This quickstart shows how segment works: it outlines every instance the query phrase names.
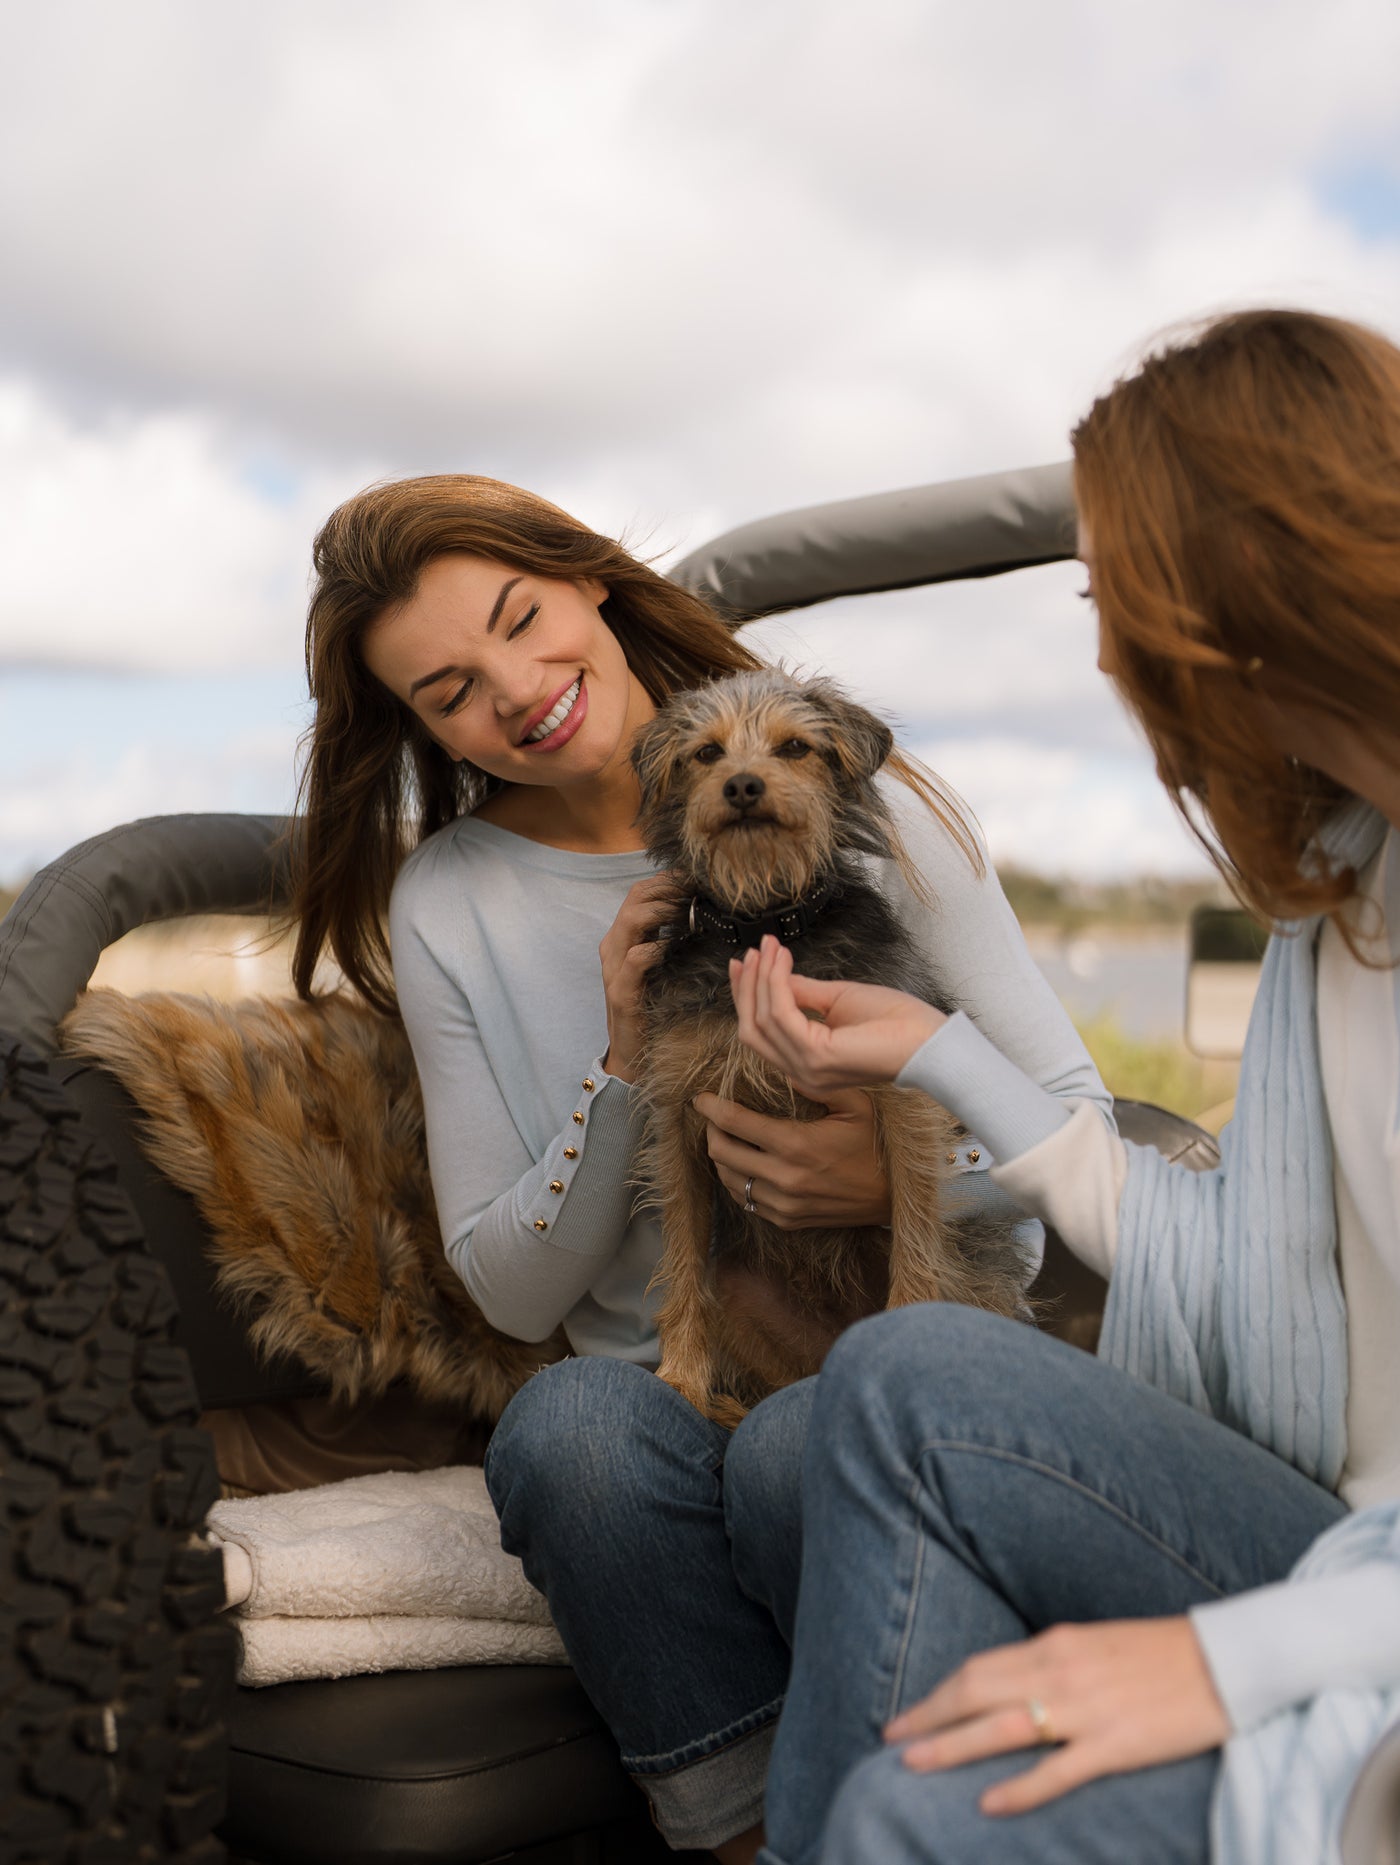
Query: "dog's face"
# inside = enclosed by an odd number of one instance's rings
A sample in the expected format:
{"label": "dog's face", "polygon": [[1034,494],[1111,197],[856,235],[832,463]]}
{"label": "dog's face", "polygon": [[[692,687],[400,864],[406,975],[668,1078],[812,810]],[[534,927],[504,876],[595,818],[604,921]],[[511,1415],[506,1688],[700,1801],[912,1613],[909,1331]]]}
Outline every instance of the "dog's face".
{"label": "dog's face", "polygon": [[893,746],[889,728],[823,678],[802,683],[774,670],[735,675],[677,696],[636,736],[631,755],[642,789],[640,821],[654,860],[678,872],[731,913],[743,915],[805,895],[844,849],[886,854],[888,814],[872,780]]}

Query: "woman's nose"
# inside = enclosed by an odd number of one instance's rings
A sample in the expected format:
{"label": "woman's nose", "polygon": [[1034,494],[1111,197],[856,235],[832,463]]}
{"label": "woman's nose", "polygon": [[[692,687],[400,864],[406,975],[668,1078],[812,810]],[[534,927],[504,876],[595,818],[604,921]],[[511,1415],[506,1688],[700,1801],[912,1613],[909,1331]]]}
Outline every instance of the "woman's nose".
{"label": "woman's nose", "polygon": [[494,709],[498,717],[507,718],[525,709],[539,696],[540,678],[537,670],[515,665],[485,670]]}

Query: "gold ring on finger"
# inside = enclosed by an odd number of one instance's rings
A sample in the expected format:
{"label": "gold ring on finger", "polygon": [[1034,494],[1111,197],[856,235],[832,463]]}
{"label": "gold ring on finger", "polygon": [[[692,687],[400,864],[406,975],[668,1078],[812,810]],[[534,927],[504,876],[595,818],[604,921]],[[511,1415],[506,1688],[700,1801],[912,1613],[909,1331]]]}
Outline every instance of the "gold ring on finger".
{"label": "gold ring on finger", "polygon": [[1053,1745],[1058,1741],[1049,1713],[1044,1704],[1039,1698],[1031,1697],[1026,1701],[1026,1708],[1035,1732],[1036,1741],[1042,1745]]}

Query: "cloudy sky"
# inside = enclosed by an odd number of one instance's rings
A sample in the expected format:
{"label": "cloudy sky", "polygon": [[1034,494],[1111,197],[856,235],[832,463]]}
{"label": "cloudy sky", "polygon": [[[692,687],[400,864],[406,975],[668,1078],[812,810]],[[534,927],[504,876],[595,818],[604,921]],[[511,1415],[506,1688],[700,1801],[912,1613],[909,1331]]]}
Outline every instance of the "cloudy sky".
{"label": "cloudy sky", "polygon": [[[0,0],[0,771],[0,879],[10,879],[112,821],[170,809],[287,807],[305,711],[300,657],[309,538],[333,503],[376,477],[459,467],[521,481],[664,561],[730,525],[797,505],[1063,457],[1070,423],[1154,330],[1205,309],[1272,299],[1326,306],[1400,334],[1400,10],[1392,0],[958,0],[310,0]],[[1155,792],[1146,757],[1094,669],[1093,624],[1067,565],[986,583],[835,605],[763,627],[770,648],[848,678],[966,793],[1001,858],[1082,874],[1189,870],[1199,858]]]}

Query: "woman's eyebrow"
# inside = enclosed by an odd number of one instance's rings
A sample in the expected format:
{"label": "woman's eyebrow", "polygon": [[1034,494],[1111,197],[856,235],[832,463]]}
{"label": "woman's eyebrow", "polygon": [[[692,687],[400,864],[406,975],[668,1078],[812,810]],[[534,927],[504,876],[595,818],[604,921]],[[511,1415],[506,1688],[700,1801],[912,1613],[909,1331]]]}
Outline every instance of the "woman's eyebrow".
{"label": "woman's eyebrow", "polygon": [[[492,633],[499,619],[505,602],[510,592],[523,578],[523,574],[507,580],[499,591],[486,625],[486,634]],[[423,688],[444,679],[456,671],[455,666],[447,665],[419,678],[411,684],[408,696],[410,700]]]}
{"label": "woman's eyebrow", "polygon": [[509,593],[523,578],[523,574],[509,579],[501,588],[486,625],[486,634],[492,633],[500,617],[503,606]]}

